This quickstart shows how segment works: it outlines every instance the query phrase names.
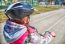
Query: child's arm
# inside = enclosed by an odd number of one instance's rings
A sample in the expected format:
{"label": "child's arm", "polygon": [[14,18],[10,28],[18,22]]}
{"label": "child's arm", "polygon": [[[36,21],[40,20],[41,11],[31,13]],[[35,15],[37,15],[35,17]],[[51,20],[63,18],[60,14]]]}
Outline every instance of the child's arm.
{"label": "child's arm", "polygon": [[43,36],[42,38],[41,36],[41,44],[49,44],[47,43],[51,42],[52,39],[56,36],[55,32],[52,32],[46,31]]}
{"label": "child's arm", "polygon": [[43,36],[42,36],[37,33],[32,34],[32,41],[37,44],[49,44],[47,43],[51,42],[52,39],[56,36],[54,32],[45,32]]}
{"label": "child's arm", "polygon": [[[52,32],[46,31],[43,35],[39,34],[37,30],[34,28],[33,27],[29,28],[32,29],[31,37],[30,43],[31,42],[33,44],[48,44],[52,39],[53,38],[56,36],[54,32]],[[33,31],[34,29],[35,31],[36,32]],[[31,31],[31,30],[30,30],[30,31]]]}

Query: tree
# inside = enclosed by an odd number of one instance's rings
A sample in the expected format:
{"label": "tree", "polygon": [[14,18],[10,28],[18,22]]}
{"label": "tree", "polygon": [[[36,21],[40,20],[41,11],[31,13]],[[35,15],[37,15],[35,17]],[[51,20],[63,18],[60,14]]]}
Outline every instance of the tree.
{"label": "tree", "polygon": [[48,0],[48,4],[51,4],[52,5],[53,0]]}

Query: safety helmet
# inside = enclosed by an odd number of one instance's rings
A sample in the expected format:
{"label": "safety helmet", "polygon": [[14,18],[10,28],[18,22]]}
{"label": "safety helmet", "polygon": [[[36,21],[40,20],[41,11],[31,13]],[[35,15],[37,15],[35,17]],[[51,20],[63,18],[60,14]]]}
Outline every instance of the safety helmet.
{"label": "safety helmet", "polygon": [[32,6],[33,5],[31,5],[28,3],[22,2],[24,3],[20,2],[16,2],[18,3],[11,4],[5,11],[5,14],[8,18],[13,19],[21,19],[25,17],[26,16],[28,16],[32,14],[34,10]]}

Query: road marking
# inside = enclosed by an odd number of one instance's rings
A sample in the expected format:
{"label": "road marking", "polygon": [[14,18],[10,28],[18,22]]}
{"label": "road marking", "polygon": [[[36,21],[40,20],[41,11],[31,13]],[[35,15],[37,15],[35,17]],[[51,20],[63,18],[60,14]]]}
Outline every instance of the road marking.
{"label": "road marking", "polygon": [[48,30],[50,30],[56,25],[60,22],[61,22],[61,19],[62,21],[65,17],[65,16],[60,19],[58,21],[48,28]]}
{"label": "road marking", "polygon": [[[36,23],[42,20],[42,19],[45,19],[49,17],[52,17],[53,15],[57,15],[57,14],[64,14],[64,12],[65,10],[64,9],[61,9],[61,10],[55,10],[55,11],[51,11],[51,12],[44,13],[42,15],[40,15],[29,23]],[[38,20],[35,20],[35,19],[38,19]],[[62,11],[63,11],[63,12]],[[58,13],[57,13],[58,12]],[[62,12],[62,13],[61,13]],[[40,19],[41,18],[41,19]]]}

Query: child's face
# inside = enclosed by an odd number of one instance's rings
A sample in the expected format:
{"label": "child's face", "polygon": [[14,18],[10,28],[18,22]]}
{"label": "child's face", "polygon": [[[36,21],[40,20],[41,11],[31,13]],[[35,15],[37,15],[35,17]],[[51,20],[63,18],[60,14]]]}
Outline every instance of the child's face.
{"label": "child's face", "polygon": [[24,25],[28,25],[30,20],[30,18],[31,17],[27,16],[25,17],[20,21],[23,22]]}

